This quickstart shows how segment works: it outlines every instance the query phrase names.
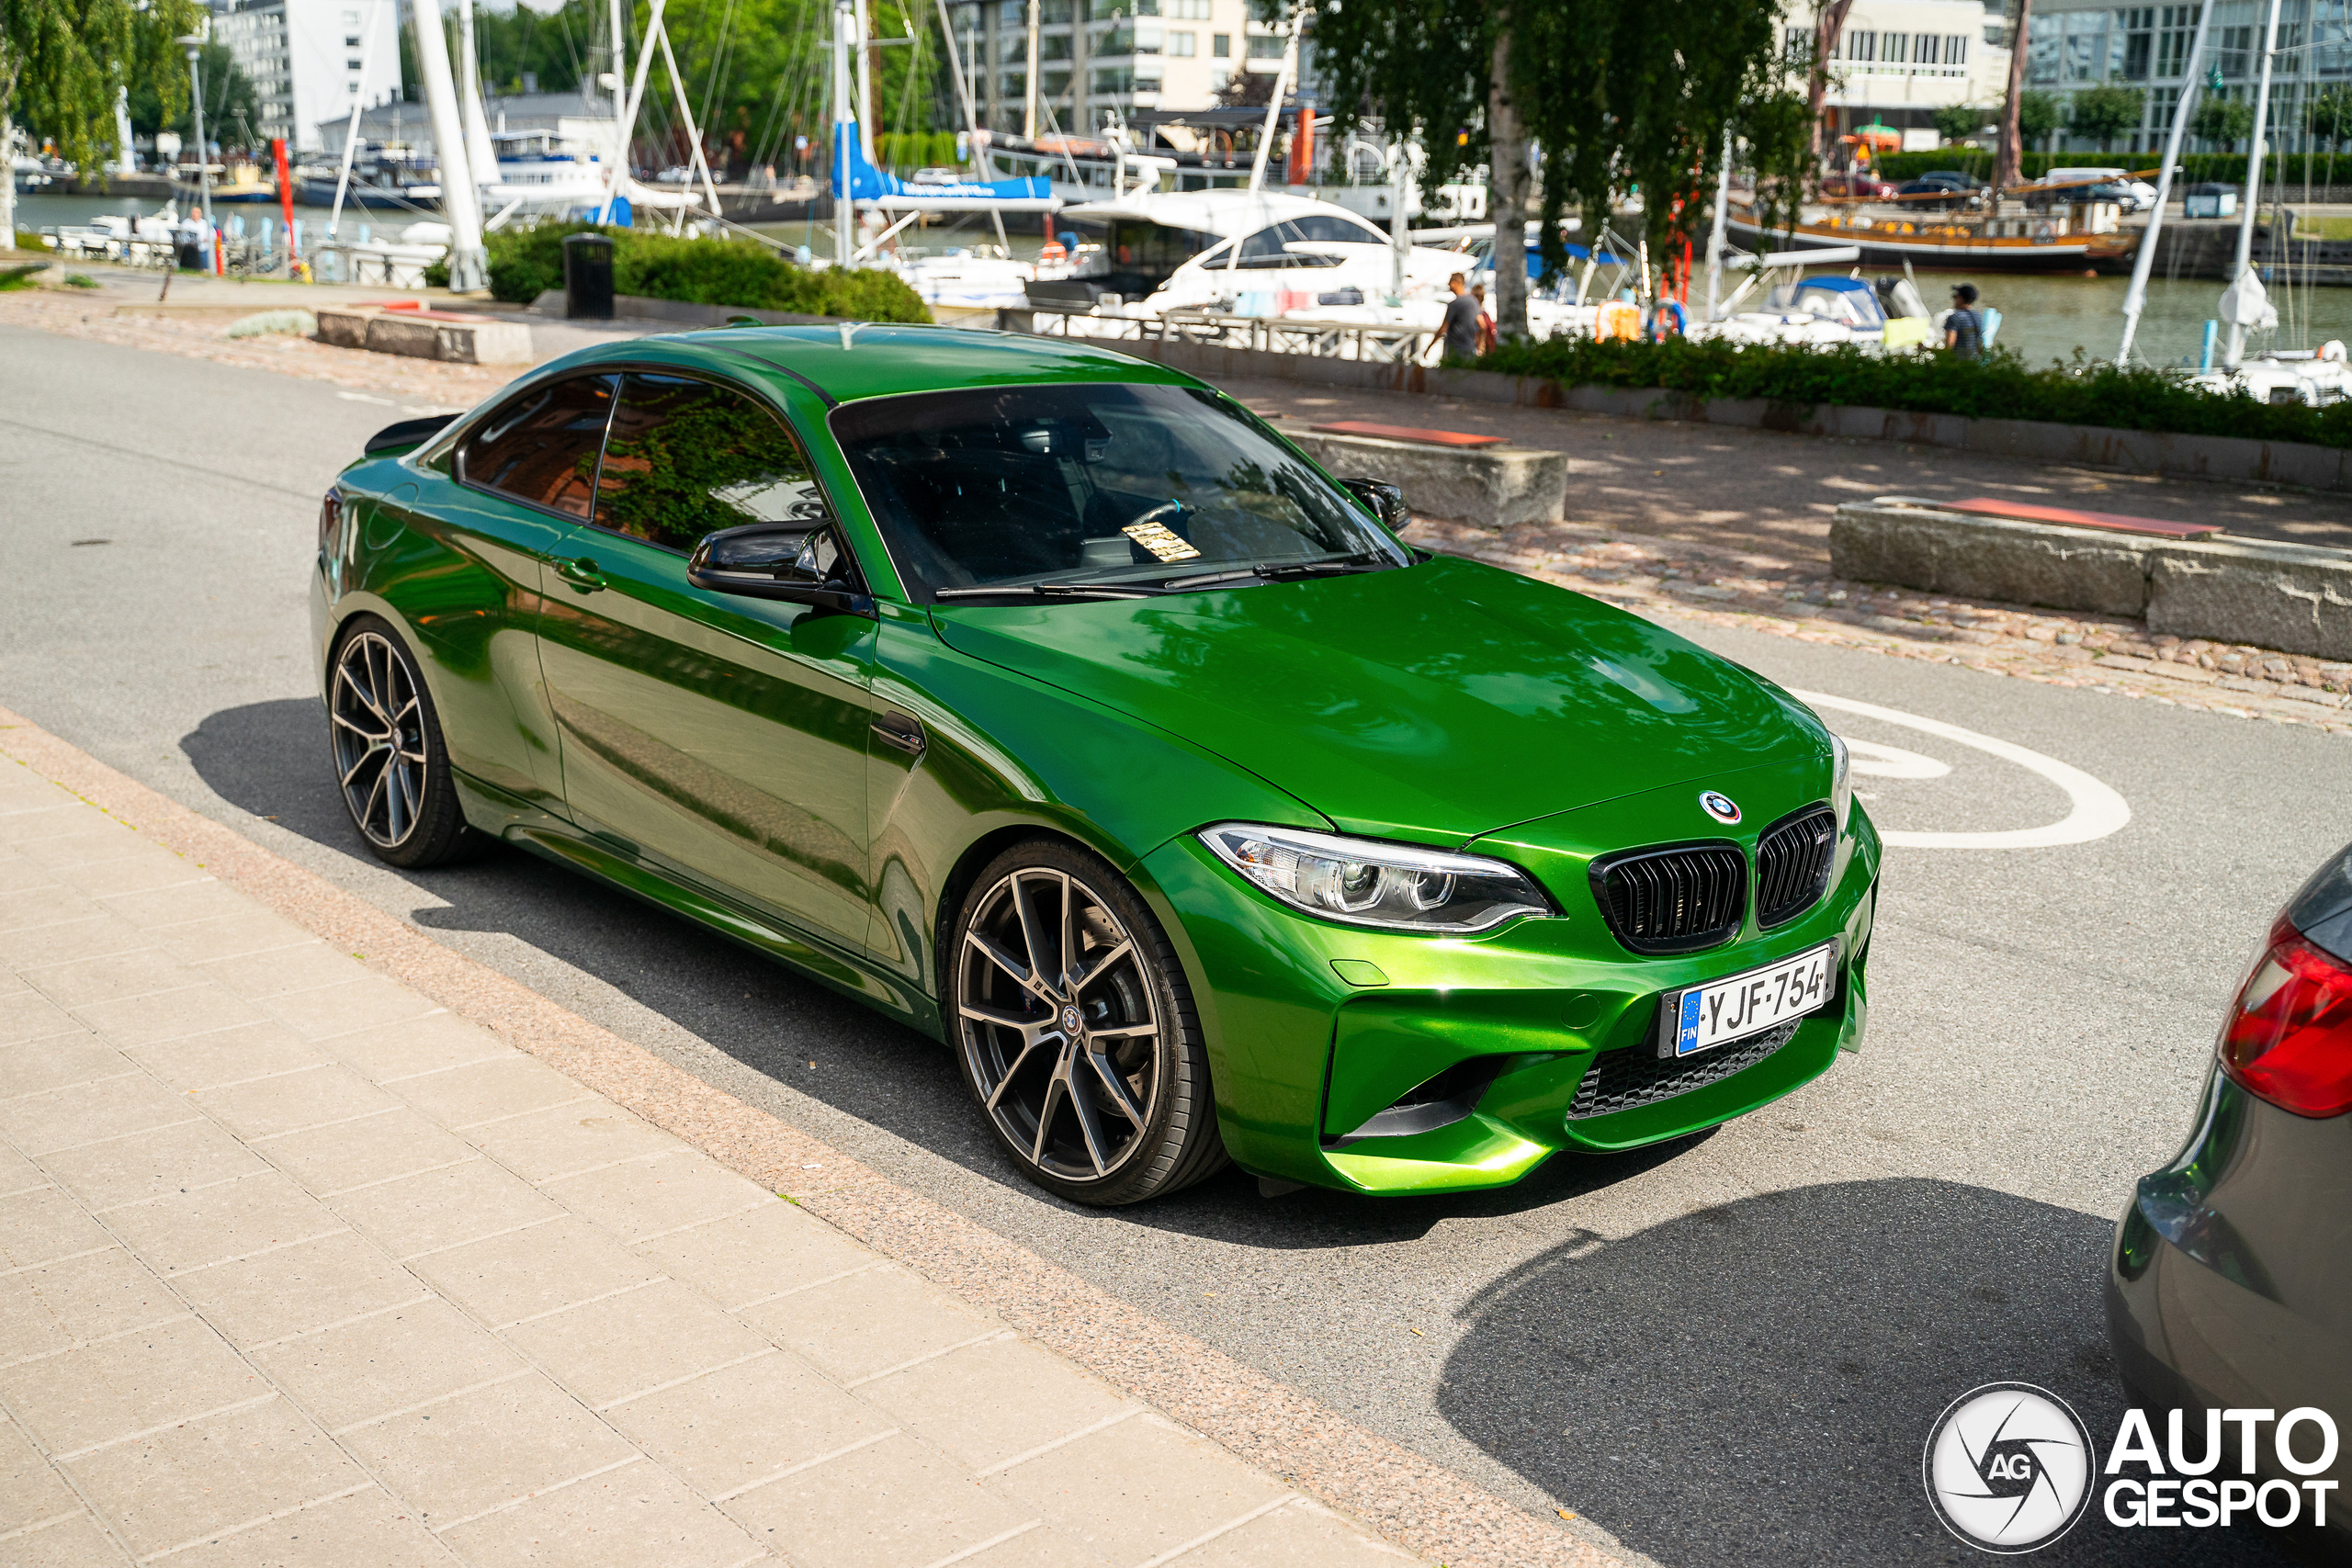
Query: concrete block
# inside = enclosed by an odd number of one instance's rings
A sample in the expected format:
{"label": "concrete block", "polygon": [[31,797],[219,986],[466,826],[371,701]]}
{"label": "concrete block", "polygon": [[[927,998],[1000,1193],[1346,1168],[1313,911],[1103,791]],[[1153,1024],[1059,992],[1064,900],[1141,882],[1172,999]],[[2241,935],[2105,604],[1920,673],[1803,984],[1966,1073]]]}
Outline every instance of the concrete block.
{"label": "concrete block", "polygon": [[1831,525],[1832,570],[1840,577],[1999,602],[2137,617],[2147,612],[2149,557],[2154,542],[2091,530],[1921,509],[1849,504],[1838,509]]}
{"label": "concrete block", "polygon": [[2335,660],[2352,659],[2352,554],[2309,547],[2221,541],[2167,545],[2154,555],[2147,616],[2150,632],[2244,642],[2288,652]]}
{"label": "concrete block", "polygon": [[1838,508],[1831,528],[1832,569],[1842,577],[1967,597],[2145,619],[2149,632],[2242,643],[2325,659],[2352,660],[2352,552],[2260,540],[2179,541],[1939,511],[1934,508],[1854,503]]}
{"label": "concrete block", "polygon": [[454,312],[392,310],[364,307],[323,308],[316,311],[320,340],[334,345],[453,363],[490,365],[527,364],[534,359],[528,325],[485,317],[472,319]]}
{"label": "concrete block", "polygon": [[1283,432],[1337,478],[1369,478],[1400,487],[1411,510],[1419,514],[1498,527],[1519,523],[1558,521],[1564,516],[1567,470],[1566,454],[1515,447],[1455,449],[1406,442],[1309,431]]}

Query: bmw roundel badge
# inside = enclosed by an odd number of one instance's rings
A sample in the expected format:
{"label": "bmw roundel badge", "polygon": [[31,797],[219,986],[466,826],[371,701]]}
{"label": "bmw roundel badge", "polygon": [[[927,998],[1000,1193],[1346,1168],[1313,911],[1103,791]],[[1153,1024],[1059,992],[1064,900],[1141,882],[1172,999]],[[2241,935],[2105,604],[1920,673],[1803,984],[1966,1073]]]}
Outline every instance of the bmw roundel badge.
{"label": "bmw roundel badge", "polygon": [[1741,811],[1737,805],[1720,791],[1709,790],[1700,794],[1699,802],[1703,811],[1716,821],[1724,825],[1736,825],[1741,821]]}

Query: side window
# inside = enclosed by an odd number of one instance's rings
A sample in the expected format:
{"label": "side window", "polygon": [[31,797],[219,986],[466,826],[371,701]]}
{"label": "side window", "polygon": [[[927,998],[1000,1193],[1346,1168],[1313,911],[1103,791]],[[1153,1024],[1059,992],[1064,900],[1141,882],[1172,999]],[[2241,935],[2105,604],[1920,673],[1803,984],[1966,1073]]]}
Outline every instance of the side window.
{"label": "side window", "polygon": [[578,518],[588,517],[599,456],[613,406],[616,377],[589,375],[537,388],[498,410],[465,439],[459,449],[460,472],[464,481]]}
{"label": "side window", "polygon": [[593,522],[595,525],[686,553],[713,531],[752,523],[818,523],[831,514],[797,441],[767,409],[741,392],[691,378],[633,372],[626,375],[605,457]]}

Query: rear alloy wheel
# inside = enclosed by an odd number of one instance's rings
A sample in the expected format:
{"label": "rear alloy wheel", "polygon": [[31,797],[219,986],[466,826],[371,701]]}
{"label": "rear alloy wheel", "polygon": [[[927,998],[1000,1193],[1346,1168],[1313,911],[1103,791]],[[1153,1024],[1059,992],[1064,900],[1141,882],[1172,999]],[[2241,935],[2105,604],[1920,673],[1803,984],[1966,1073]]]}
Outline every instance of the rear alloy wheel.
{"label": "rear alloy wheel", "polygon": [[1172,948],[1142,902],[1108,864],[1072,845],[1043,840],[1010,850],[983,872],[964,905],[944,966],[952,1003],[951,1033],[968,1086],[1001,1145],[1032,1179],[1075,1202],[1112,1206],[1168,1193],[1214,1172],[1226,1163],[1196,1014]]}
{"label": "rear alloy wheel", "polygon": [[353,821],[378,857],[395,865],[414,868],[444,863],[471,852],[480,838],[468,828],[451,779],[437,717],[416,665],[390,626],[371,615],[356,620],[338,643],[330,671],[328,700],[332,752],[339,787]]}

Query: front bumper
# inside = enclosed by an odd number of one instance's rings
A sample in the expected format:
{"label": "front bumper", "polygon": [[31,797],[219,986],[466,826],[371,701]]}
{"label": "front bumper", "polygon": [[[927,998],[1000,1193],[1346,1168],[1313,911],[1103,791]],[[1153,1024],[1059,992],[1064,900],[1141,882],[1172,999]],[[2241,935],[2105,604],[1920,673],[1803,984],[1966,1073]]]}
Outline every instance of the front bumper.
{"label": "front bumper", "polygon": [[[1567,918],[1522,919],[1473,937],[1426,936],[1344,926],[1297,914],[1249,886],[1189,834],[1162,847],[1142,863],[1146,892],[1184,955],[1212,1060],[1224,1140],[1237,1163],[1261,1176],[1368,1193],[1432,1193],[1508,1186],[1559,1150],[1617,1151],[1690,1134],[1776,1100],[1827,1070],[1839,1050],[1858,1048],[1868,1018],[1865,976],[1880,852],[1876,833],[1857,806],[1824,897],[1800,919],[1765,934],[1750,926],[1727,945],[1679,957],[1638,957],[1616,944],[1591,902],[1566,900]],[[1624,1110],[1579,1116],[1577,1091],[1589,1074],[1651,1071],[1659,993],[1770,964],[1835,940],[1837,993],[1776,1051],[1722,1077]],[[1351,1135],[1422,1087],[1448,1092],[1427,1130]],[[1714,1066],[1713,1052],[1686,1065],[1689,1071]]]}

